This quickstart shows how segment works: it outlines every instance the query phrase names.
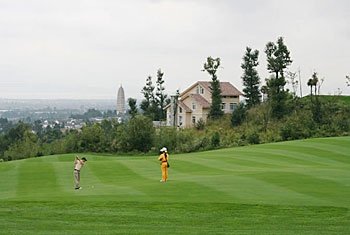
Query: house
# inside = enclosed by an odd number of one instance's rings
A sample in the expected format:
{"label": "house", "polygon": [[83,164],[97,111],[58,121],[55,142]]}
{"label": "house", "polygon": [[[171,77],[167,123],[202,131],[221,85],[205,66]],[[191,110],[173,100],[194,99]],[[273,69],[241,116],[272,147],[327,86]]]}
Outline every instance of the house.
{"label": "house", "polygon": [[[198,81],[183,92],[178,96],[173,96],[170,104],[165,107],[166,111],[167,123],[168,126],[177,126],[181,128],[193,127],[198,121],[202,119],[205,123],[210,109],[211,103],[211,82],[207,81]],[[222,110],[226,113],[232,113],[236,106],[239,104],[242,93],[235,87],[231,83],[227,82],[220,82],[221,95],[222,99]]]}

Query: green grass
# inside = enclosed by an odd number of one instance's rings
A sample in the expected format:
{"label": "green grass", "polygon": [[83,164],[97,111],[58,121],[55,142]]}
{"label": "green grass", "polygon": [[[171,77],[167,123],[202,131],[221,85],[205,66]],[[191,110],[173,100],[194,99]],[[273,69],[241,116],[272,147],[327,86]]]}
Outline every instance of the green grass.
{"label": "green grass", "polygon": [[350,137],[315,139],[259,145],[188,154],[170,155],[169,183],[160,183],[160,167],[156,157],[138,157],[87,155],[88,161],[81,173],[83,190],[73,190],[73,154],[50,156],[17,161],[0,163],[0,234],[319,234],[350,234]]}

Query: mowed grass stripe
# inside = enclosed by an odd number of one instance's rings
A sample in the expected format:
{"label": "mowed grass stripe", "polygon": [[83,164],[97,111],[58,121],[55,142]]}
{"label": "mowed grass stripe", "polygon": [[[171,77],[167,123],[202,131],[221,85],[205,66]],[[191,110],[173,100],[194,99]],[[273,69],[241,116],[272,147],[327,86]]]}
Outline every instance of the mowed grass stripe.
{"label": "mowed grass stripe", "polygon": [[0,163],[0,179],[1,183],[0,192],[0,199],[4,199],[11,198],[16,196],[16,191],[15,189],[17,185],[18,165],[16,162],[12,162],[7,164]]}
{"label": "mowed grass stripe", "polygon": [[[306,169],[302,171],[303,174],[313,176],[318,178],[336,182],[337,183],[342,185],[345,187],[350,187],[350,180],[349,169],[347,168],[335,168],[330,167],[326,168],[319,168],[310,170],[306,170]],[[292,172],[298,172],[296,170]]]}
{"label": "mowed grass stripe", "polygon": [[188,173],[192,175],[213,175],[224,174],[226,171],[229,175],[229,171],[225,170],[224,165],[221,164],[220,172],[219,170],[218,172],[218,168],[205,162],[206,160],[202,158],[191,156],[193,157],[183,158],[177,158],[172,161],[171,166],[173,169],[179,172],[184,173]]}
{"label": "mowed grass stripe", "polygon": [[207,197],[206,195],[211,195],[215,194],[223,196],[224,192],[208,186],[207,184],[193,180],[191,171],[187,172],[189,174],[183,174],[177,171],[179,162],[175,157],[171,160],[172,165],[168,170],[169,176],[167,184],[158,182],[161,178],[161,171],[159,162],[157,158],[149,157],[142,159],[133,159],[121,161],[122,164],[136,174],[141,176],[144,180],[143,182],[133,185],[133,187],[143,192],[150,200],[161,201],[192,201],[192,200],[200,202],[214,200],[211,196]]}
{"label": "mowed grass stripe", "polygon": [[43,161],[46,158],[37,158],[35,159],[28,159],[19,163],[19,167],[17,177],[18,177],[16,190],[18,198],[25,197],[30,197],[39,199],[40,197],[44,197],[62,195],[63,193],[57,181],[58,176],[56,174],[52,163]]}
{"label": "mowed grass stripe", "polygon": [[[186,178],[192,181],[214,189],[220,192],[213,200],[226,201],[227,197],[220,195],[224,193],[231,196],[231,201],[240,202],[251,203],[255,202],[273,204],[291,204],[289,203],[300,205],[306,204],[317,205],[327,205],[328,202],[320,198],[315,197],[312,195],[307,195],[293,190],[282,185],[276,184],[273,182],[268,182],[250,176],[259,172],[267,172],[257,168],[249,168],[244,172],[234,169],[230,172],[220,171],[220,175],[206,174],[206,172],[201,170],[201,174],[192,174],[193,171],[189,171],[185,174],[182,170],[180,175],[176,174],[177,171],[175,167],[174,174],[175,179],[181,179]],[[215,160],[211,159],[200,158],[195,160],[215,167]],[[207,168],[203,168],[201,164],[193,164],[192,168],[198,167],[202,170]],[[176,159],[176,166],[180,160]],[[219,168],[220,164],[216,164],[216,167]],[[185,162],[189,161],[187,158]],[[196,158],[193,155],[192,158]],[[179,167],[183,167],[180,164]]]}
{"label": "mowed grass stripe", "polygon": [[[83,175],[82,176],[82,182],[83,190],[78,192],[81,195],[114,195],[117,197],[125,197],[125,195],[135,196],[143,195],[142,192],[132,187],[132,183],[136,178],[134,174],[127,168],[123,166],[118,159],[114,159],[110,157],[90,157],[90,159],[82,171]],[[98,158],[98,160],[94,162],[94,158]],[[139,177],[137,180],[141,180]]]}
{"label": "mowed grass stripe", "polygon": [[[230,203],[167,203],[169,204],[134,202],[130,203],[118,202],[111,204],[109,202],[96,204],[92,207],[85,207],[82,212],[81,203],[54,203],[49,204],[15,202],[0,205],[0,208],[9,208],[19,216],[22,226],[18,228],[18,221],[10,220],[5,222],[0,219],[0,225],[4,225],[1,231],[9,235],[13,230],[18,234],[138,234],[258,234],[342,234],[347,234],[350,224],[347,210],[343,208],[325,207],[307,207],[260,205],[246,205]],[[47,219],[42,220],[43,213]]]}
{"label": "mowed grass stripe", "polygon": [[296,192],[317,198],[321,200],[327,200],[331,206],[335,206],[333,205],[339,206],[350,207],[350,188],[336,182],[307,175],[297,173],[287,172],[267,172],[265,173],[259,173],[250,175],[250,177],[253,177],[259,180],[263,181],[280,186]]}
{"label": "mowed grass stripe", "polygon": [[[335,144],[330,144],[334,142],[327,143],[310,141],[309,143],[306,143],[307,149],[312,152],[317,156],[319,157],[326,158],[329,160],[337,161],[341,163],[344,163],[349,164],[350,162],[350,153],[348,148],[347,145]],[[262,149],[275,150],[281,150],[281,144],[283,143],[276,143],[272,144],[256,146]],[[294,147],[303,146],[304,142],[300,141],[296,141],[296,143],[294,142],[286,142],[284,147],[282,148],[289,150],[291,145],[292,146]],[[343,143],[347,143],[346,141]]]}
{"label": "mowed grass stripe", "polygon": [[142,176],[138,175],[137,175],[127,167],[121,161],[117,159],[105,159],[105,161],[92,162],[88,162],[90,163],[88,167],[96,176],[102,182],[105,184],[110,184],[115,185],[113,184],[124,185],[130,185],[132,182],[140,180],[144,180]]}
{"label": "mowed grass stripe", "polygon": [[[203,158],[198,158],[193,155],[192,157],[192,162],[199,162],[202,164],[192,164],[192,168],[187,171],[188,172],[181,171],[181,175],[175,172],[178,172],[177,167],[174,170],[174,179],[180,179],[187,178],[191,181],[220,192],[213,200],[225,202],[228,201],[243,201],[247,203],[257,202],[273,204],[287,204],[291,203],[303,205],[307,202],[313,205],[327,205],[327,201],[314,197],[311,195],[306,195],[278,185],[260,180],[255,179],[246,175],[235,169],[228,168],[227,164],[223,163],[221,157],[219,160]],[[216,175],[211,174],[207,174],[207,169],[217,168],[217,172],[221,173]],[[173,164],[181,168],[185,168],[181,165],[182,159],[175,159],[176,163]],[[262,170],[259,168],[250,168],[245,170],[248,172],[258,172]],[[191,159],[185,157],[185,164],[189,162]],[[220,167],[227,171],[220,171]],[[196,174],[192,174],[195,170]],[[227,194],[231,197],[226,197]],[[208,168],[209,165],[213,167]],[[226,165],[223,168],[222,165]]]}
{"label": "mowed grass stripe", "polygon": [[246,167],[250,167],[262,169],[270,169],[268,168],[274,169],[278,169],[282,166],[276,162],[272,161],[267,162],[266,159],[261,156],[261,153],[254,151],[245,151],[247,150],[240,152],[235,152],[234,156],[226,156],[221,158],[220,161],[221,161],[235,165],[243,166],[243,170]]}
{"label": "mowed grass stripe", "polygon": [[[222,158],[220,159],[238,159],[252,161],[256,162],[256,165],[263,166],[263,164],[267,164],[271,167],[289,167],[308,166],[306,165],[314,166],[316,162],[308,160],[308,158],[294,157],[295,155],[298,156],[298,152],[282,150],[280,153],[276,150],[271,150],[264,148],[259,147],[261,146],[250,146],[248,147],[242,147],[235,149],[229,149],[219,150],[221,154]],[[289,158],[283,158],[283,156],[287,157]]]}
{"label": "mowed grass stripe", "polygon": [[[315,149],[305,146],[298,146],[288,145],[288,146],[287,150],[283,149],[279,149],[277,153],[281,153],[281,156],[297,159],[310,162],[311,165],[327,166],[332,165],[337,165],[341,162],[334,160],[330,159],[319,155],[320,151],[315,151]],[[260,159],[263,152],[264,153],[270,153],[272,152],[276,153],[276,149],[270,149],[264,148],[262,151],[260,147],[256,153],[256,154],[260,155]],[[246,153],[248,152],[243,152]]]}
{"label": "mowed grass stripe", "polygon": [[157,156],[155,157],[148,157],[136,158],[132,158],[121,160],[118,162],[121,164],[125,167],[127,168],[135,174],[140,176],[141,178],[154,181],[157,180],[159,181],[161,178],[161,174],[160,163],[157,158]]}

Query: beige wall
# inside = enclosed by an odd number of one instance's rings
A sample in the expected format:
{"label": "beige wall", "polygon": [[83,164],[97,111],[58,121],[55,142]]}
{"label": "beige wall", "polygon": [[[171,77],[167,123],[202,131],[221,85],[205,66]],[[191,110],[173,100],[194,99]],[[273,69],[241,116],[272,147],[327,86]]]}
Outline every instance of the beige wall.
{"label": "beige wall", "polygon": [[[186,97],[190,95],[191,94],[199,94],[203,96],[210,104],[211,102],[211,95],[210,91],[204,89],[204,88],[205,87],[203,87],[198,84],[192,88],[182,95],[182,97]],[[199,88],[202,87],[203,89],[201,89]],[[198,91],[197,93],[197,89],[198,87]]]}
{"label": "beige wall", "polygon": [[230,109],[230,103],[232,103],[236,105],[240,104],[239,103],[239,98],[237,97],[238,98],[229,97],[225,97],[227,98],[222,98],[222,103],[225,103],[225,109],[223,110],[225,114],[226,113],[232,113],[233,110]]}

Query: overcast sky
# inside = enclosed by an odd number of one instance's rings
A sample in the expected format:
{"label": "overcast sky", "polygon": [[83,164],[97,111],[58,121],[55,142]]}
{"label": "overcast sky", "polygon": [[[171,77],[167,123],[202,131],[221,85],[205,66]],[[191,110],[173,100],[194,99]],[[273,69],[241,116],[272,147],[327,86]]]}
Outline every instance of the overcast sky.
{"label": "overcast sky", "polygon": [[201,70],[208,56],[221,57],[222,67],[218,72],[219,81],[229,81],[242,91],[242,70],[240,66],[247,46],[260,51],[258,71],[263,84],[269,75],[266,68],[266,57],[264,50],[266,43],[270,41],[276,42],[281,35],[290,51],[293,62],[289,70],[295,72],[300,68],[304,96],[310,91],[306,84],[314,71],[324,80],[321,89],[322,94],[336,94],[340,88],[343,94],[350,94],[350,87],[346,87],[345,76],[350,74],[350,0],[296,0],[292,1],[270,0],[136,0],[0,0],[0,98],[64,98],[87,99],[115,99],[118,88],[122,85],[125,91],[125,97],[142,98],[141,90],[145,83],[147,76],[151,75],[155,83],[157,70],[161,69],[164,73],[166,93],[174,94],[177,89],[184,90],[198,80],[210,80],[209,75]]}

